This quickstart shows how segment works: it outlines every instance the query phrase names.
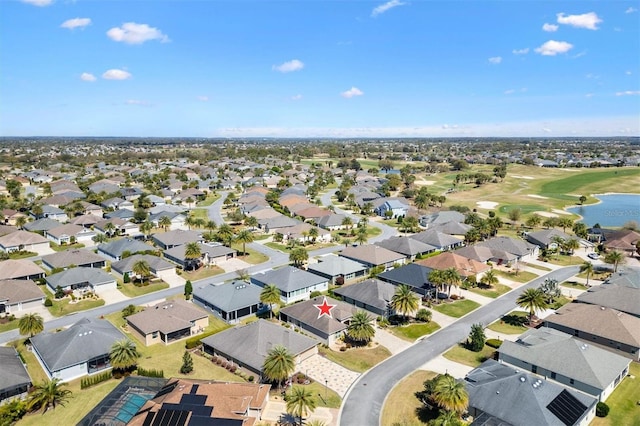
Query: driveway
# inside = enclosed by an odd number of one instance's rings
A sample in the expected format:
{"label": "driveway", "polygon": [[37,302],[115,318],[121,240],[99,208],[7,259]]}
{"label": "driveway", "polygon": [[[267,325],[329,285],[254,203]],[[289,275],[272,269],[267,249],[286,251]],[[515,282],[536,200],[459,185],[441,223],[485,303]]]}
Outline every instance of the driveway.
{"label": "driveway", "polygon": [[247,269],[252,266],[252,265],[238,258],[225,259],[227,260],[217,262],[217,266],[221,268],[226,272],[230,272],[237,271],[243,269]]}
{"label": "driveway", "polygon": [[318,354],[316,354],[306,359],[299,364],[297,370],[312,378],[321,384],[333,390],[343,398],[349,388],[360,375],[360,373],[354,372],[333,362]]}

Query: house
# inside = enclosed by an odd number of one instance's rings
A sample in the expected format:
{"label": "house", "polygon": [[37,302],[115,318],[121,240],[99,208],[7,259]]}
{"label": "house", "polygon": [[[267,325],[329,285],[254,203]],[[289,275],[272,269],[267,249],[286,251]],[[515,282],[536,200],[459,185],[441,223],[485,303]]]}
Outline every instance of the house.
{"label": "house", "polygon": [[491,269],[489,265],[461,256],[453,252],[445,252],[429,258],[416,261],[417,264],[429,267],[430,268],[440,270],[445,270],[450,268],[454,268],[462,278],[467,278],[475,275],[476,281],[480,281],[484,273]]}
{"label": "house", "polygon": [[111,261],[119,261],[125,253],[131,255],[131,254],[152,252],[155,251],[154,247],[141,241],[128,238],[124,238],[113,241],[107,243],[99,244],[97,248],[97,254],[102,256]]}
{"label": "house", "polygon": [[126,320],[133,334],[141,340],[147,346],[161,342],[167,344],[201,333],[209,325],[208,314],[193,304],[181,299],[177,299],[159,303],[133,315],[127,316]]}
{"label": "house", "polygon": [[537,246],[543,249],[547,249],[554,250],[558,248],[558,244],[554,240],[560,239],[566,241],[575,237],[573,237],[555,228],[551,228],[533,232],[526,233],[525,237],[528,242]]}
{"label": "house", "polygon": [[636,317],[640,319],[640,287],[637,288],[624,285],[610,284],[603,284],[598,286],[594,286],[588,289],[588,291],[579,295],[575,301],[581,303],[586,303],[594,305],[598,305],[617,310]]}
{"label": "house", "polygon": [[260,301],[260,296],[262,288],[248,282],[239,280],[218,285],[211,284],[195,287],[193,290],[193,302],[211,310],[216,316],[229,323],[234,324],[245,318],[255,314],[262,310],[262,304]]}
{"label": "house", "polygon": [[[199,242],[201,256],[200,261],[202,265],[209,266],[217,265],[219,263],[226,260],[234,258],[237,256],[237,251],[219,243],[209,243]],[[186,249],[186,245],[180,245],[164,251],[163,256],[183,268],[185,267],[186,261],[185,255]]]}
{"label": "house", "polygon": [[316,291],[320,292],[328,290],[328,279],[309,272],[290,266],[284,266],[284,267],[267,271],[262,273],[255,274],[251,276],[251,283],[263,288],[268,285],[276,285],[280,291],[283,302],[287,304],[303,300],[308,300],[311,292]]}
{"label": "house", "polygon": [[189,425],[252,426],[259,421],[269,399],[270,385],[264,384],[225,382],[217,382],[181,379],[176,378],[170,380],[153,398],[145,402],[126,425],[132,426],[178,425]]}
{"label": "house", "polygon": [[75,218],[71,219],[69,223],[82,226],[90,229],[99,222],[103,221],[102,216],[99,217],[92,214],[83,214],[85,215],[76,216]]}
{"label": "house", "polygon": [[420,216],[419,221],[420,225],[426,228],[430,228],[434,225],[439,225],[451,222],[463,223],[465,220],[465,215],[459,212],[450,210],[448,211],[442,211],[431,214]]}
{"label": "house", "polygon": [[101,269],[81,267],[76,267],[45,277],[46,284],[51,292],[55,293],[57,287],[59,286],[64,290],[92,291],[98,293],[103,290],[116,289],[117,287],[116,279],[108,273]]}
{"label": "house", "polygon": [[537,258],[539,249],[536,245],[514,238],[502,236],[503,237],[494,237],[478,243],[475,245],[482,247],[486,247],[492,250],[493,256],[491,260],[499,265],[517,263],[520,261],[534,260]]}
{"label": "house", "polygon": [[515,342],[505,340],[499,348],[499,361],[506,363],[544,378],[549,379],[593,396],[604,402],[627,374],[629,370],[630,359],[574,338],[569,334],[550,328],[544,328],[538,329],[531,329],[522,334]]}
{"label": "house", "polygon": [[390,283],[395,286],[404,285],[410,286],[413,291],[423,296],[435,297],[435,286],[432,285],[429,280],[429,276],[433,269],[417,263],[412,263],[378,274],[377,278],[383,281]]}
{"label": "house", "polygon": [[40,333],[30,339],[35,356],[47,375],[50,379],[57,378],[63,382],[67,382],[83,376],[94,374],[111,368],[109,353],[112,346],[115,342],[126,337],[114,326],[106,320],[89,318],[84,318],[63,331]]}
{"label": "house", "polygon": [[42,257],[42,266],[50,271],[54,269],[67,269],[71,267],[104,268],[106,267],[106,262],[103,257],[88,250],[72,249],[47,255]]}
{"label": "house", "polygon": [[150,215],[148,219],[156,228],[162,227],[161,223],[163,216],[169,219],[170,223],[167,229],[170,230],[180,230],[178,229],[187,230],[189,228],[186,224],[186,220],[187,216],[181,212],[177,212],[167,211],[164,210]]}
{"label": "house", "polygon": [[381,204],[375,208],[375,213],[380,216],[385,217],[391,218],[404,217],[407,213],[409,209],[409,205],[404,202],[397,199],[387,199]]}
{"label": "house", "polygon": [[192,242],[201,242],[203,239],[200,232],[179,229],[162,233],[157,233],[152,236],[153,242],[163,250],[165,250]]}
{"label": "house", "polygon": [[[280,309],[280,319],[285,322],[289,323],[318,339],[322,343],[328,345],[335,343],[337,339],[343,335],[347,329],[348,324],[354,313],[359,310],[351,304],[322,296],[319,296],[312,299],[294,304]],[[319,310],[318,306],[322,305],[324,300],[330,305],[334,307],[330,309],[330,315],[319,315]]]}
{"label": "house", "polygon": [[41,218],[43,219],[38,219],[32,222],[26,223],[23,227],[23,229],[32,232],[36,232],[43,233],[51,229],[62,226],[60,222],[53,219],[45,218]]}
{"label": "house", "polygon": [[37,284],[31,280],[6,280],[0,280],[0,315],[12,314],[16,314],[22,311],[42,306],[45,300],[46,296]]}
{"label": "house", "polygon": [[30,376],[16,349],[11,346],[0,346],[0,405],[6,401],[15,398],[22,398],[26,397],[28,391],[32,384]]}
{"label": "house", "polygon": [[9,260],[0,261],[0,280],[8,279],[25,280],[36,280],[44,277],[45,273],[39,266],[29,259],[7,259]]}
{"label": "house", "polygon": [[249,370],[261,377],[264,361],[269,351],[276,346],[284,346],[293,356],[296,364],[317,354],[317,348],[318,342],[314,339],[269,321],[261,319],[250,323],[228,329],[202,339],[204,352],[216,356],[222,357],[229,361]]}
{"label": "house", "polygon": [[471,260],[474,260],[481,263],[486,263],[491,260],[494,256],[493,252],[490,248],[486,247],[482,247],[477,245],[471,245],[456,249],[453,253],[461,256]]}
{"label": "house", "polygon": [[395,313],[390,305],[391,300],[396,290],[396,286],[390,283],[373,278],[351,285],[342,287],[334,290],[334,293],[342,297],[343,301],[365,310],[377,316],[387,318]]}
{"label": "house", "polygon": [[568,389],[552,381],[542,380],[531,374],[493,360],[489,359],[467,374],[463,380],[469,397],[468,412],[474,419],[473,425],[534,425],[557,426],[587,426],[595,416],[595,410],[597,399],[572,389]]}
{"label": "house", "polygon": [[452,236],[459,236],[464,238],[468,232],[473,228],[473,226],[460,222],[452,221],[441,223],[431,224],[428,229]]}
{"label": "house", "polygon": [[311,220],[317,223],[319,219],[332,214],[333,213],[329,210],[312,205],[312,206],[297,211],[295,214],[305,219],[305,221]]}
{"label": "house", "polygon": [[69,218],[66,212],[58,207],[53,206],[49,205],[42,205],[42,213],[41,217],[50,219],[55,220],[61,223],[65,223],[69,221]]}
{"label": "house", "polygon": [[259,228],[263,229],[265,233],[282,233],[283,235],[287,233],[289,229],[300,224],[300,221],[281,214],[281,215],[273,217],[262,219],[258,219]]}
{"label": "house", "polygon": [[[100,203],[100,206],[105,209],[112,210],[117,210],[121,208],[124,208],[132,210],[134,209],[133,203],[118,197],[114,197],[106,200]],[[116,188],[116,190],[120,188]],[[114,192],[116,191],[111,191]]]}
{"label": "house", "polygon": [[71,244],[76,243],[74,242],[83,243],[92,242],[92,238],[96,235],[95,231],[86,228],[80,225],[69,224],[65,224],[49,230],[45,232],[45,237],[51,241],[58,245]]}
{"label": "house", "polygon": [[26,218],[26,215],[16,210],[10,209],[3,209],[1,212],[2,216],[4,219],[4,224],[7,225],[16,226],[19,218],[24,217]]}
{"label": "house", "polygon": [[583,303],[568,303],[551,315],[545,318],[543,325],[567,333],[592,344],[597,345],[632,359],[636,362],[640,361],[640,318],[607,307]]}
{"label": "house", "polygon": [[375,245],[379,246],[403,255],[406,257],[408,261],[413,261],[419,256],[430,253],[435,252],[437,248],[428,244],[426,244],[412,238],[400,236],[395,236],[375,243]]}
{"label": "house", "polygon": [[[126,219],[114,217],[97,223],[94,227],[94,230],[112,236],[117,235],[133,237],[142,235],[139,229],[138,225]],[[113,225],[112,229],[108,229],[112,226]]]}
{"label": "house", "polygon": [[401,265],[405,263],[406,259],[404,255],[392,251],[380,246],[369,244],[346,247],[338,255],[346,258],[359,262],[365,265],[369,268],[374,268],[378,267],[384,270],[392,269],[397,264]]}
{"label": "house", "polygon": [[114,219],[118,219],[126,221],[130,221],[134,218],[135,214],[133,210],[125,209],[120,209],[122,210],[117,210],[110,212],[108,212],[104,214],[104,218],[109,220]]}
{"label": "house", "polygon": [[[331,241],[332,237],[331,233],[323,229],[313,226],[308,223],[299,223],[301,224],[288,228],[283,235],[283,242],[294,241],[302,243],[313,241],[324,243],[328,243]],[[317,237],[310,237],[311,229],[316,229]]]}
{"label": "house", "polygon": [[464,241],[451,235],[440,232],[434,229],[430,229],[410,236],[410,238],[433,247],[437,250],[441,251],[452,250],[463,245]]}
{"label": "house", "polygon": [[614,285],[630,287],[635,288],[640,288],[640,267],[624,266],[619,266],[617,272],[610,275],[605,282],[605,284],[610,285]]}
{"label": "house", "polygon": [[343,257],[332,255],[327,255],[319,258],[319,262],[309,264],[307,268],[308,271],[325,278],[329,280],[331,284],[337,285],[348,284],[363,278],[367,275],[368,267],[359,262]]}
{"label": "house", "polygon": [[324,216],[320,218],[316,221],[318,227],[331,231],[345,229],[348,225],[343,225],[343,221],[347,216],[343,214],[329,214],[331,215]]}
{"label": "house", "polygon": [[25,251],[34,252],[40,255],[50,254],[52,251],[49,244],[49,240],[38,234],[20,230],[1,237],[0,238],[0,250],[4,251],[8,253],[19,251]]}
{"label": "house", "polygon": [[149,272],[154,276],[160,279],[174,278],[176,275],[175,266],[169,262],[157,256],[149,254],[134,254],[111,264],[111,272],[120,279],[124,279],[124,275],[126,274],[130,277],[134,277],[133,266],[139,261],[145,261],[149,266]]}
{"label": "house", "polygon": [[605,231],[605,239],[604,246],[610,250],[619,250],[631,256],[636,252],[636,245],[640,239],[640,233],[632,230],[618,230],[620,231],[608,232]]}

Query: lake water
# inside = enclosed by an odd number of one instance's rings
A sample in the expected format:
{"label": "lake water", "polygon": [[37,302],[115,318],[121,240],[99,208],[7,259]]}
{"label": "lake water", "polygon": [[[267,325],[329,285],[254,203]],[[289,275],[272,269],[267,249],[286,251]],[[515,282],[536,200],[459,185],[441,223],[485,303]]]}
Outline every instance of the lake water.
{"label": "lake water", "polygon": [[609,195],[598,195],[595,197],[602,201],[598,204],[574,207],[567,209],[569,212],[581,215],[583,217],[582,221],[590,227],[598,223],[603,227],[620,227],[630,221],[635,221],[640,224],[640,194],[611,194]]}

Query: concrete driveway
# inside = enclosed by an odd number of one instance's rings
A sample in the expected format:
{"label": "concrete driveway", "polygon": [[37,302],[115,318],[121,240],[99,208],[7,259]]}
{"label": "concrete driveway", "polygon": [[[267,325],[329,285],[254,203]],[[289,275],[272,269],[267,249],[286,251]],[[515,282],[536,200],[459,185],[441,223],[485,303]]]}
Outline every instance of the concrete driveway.
{"label": "concrete driveway", "polygon": [[360,373],[354,372],[333,362],[318,354],[316,354],[305,360],[300,363],[297,370],[312,378],[322,385],[326,385],[337,393],[343,398],[351,385],[360,375]]}

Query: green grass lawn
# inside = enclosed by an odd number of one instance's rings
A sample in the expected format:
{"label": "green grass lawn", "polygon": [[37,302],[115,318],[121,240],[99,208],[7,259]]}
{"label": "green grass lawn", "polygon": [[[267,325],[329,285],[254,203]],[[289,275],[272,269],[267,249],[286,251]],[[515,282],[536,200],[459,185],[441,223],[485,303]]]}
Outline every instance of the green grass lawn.
{"label": "green grass lawn", "polygon": [[640,405],[636,404],[640,397],[640,364],[635,362],[631,362],[629,374],[635,377],[633,378],[627,376],[606,401],[610,408],[609,415],[605,418],[596,418],[591,422],[591,426],[632,426],[640,424]]}
{"label": "green grass lawn", "polygon": [[524,311],[514,311],[489,325],[487,328],[498,333],[507,334],[521,334],[528,329],[524,325],[528,318],[528,313]]}
{"label": "green grass lawn", "polygon": [[204,219],[205,221],[209,221],[208,210],[203,208],[196,208],[191,210],[190,209],[189,215],[195,219],[199,219],[197,218]]}
{"label": "green grass lawn", "polygon": [[555,302],[550,305],[550,308],[553,309],[558,309],[566,304],[571,302],[573,300],[564,296],[560,296],[562,297],[557,298]]}
{"label": "green grass lawn", "polygon": [[268,256],[254,250],[247,246],[246,250],[248,254],[245,256],[239,254],[242,250],[242,244],[234,243],[230,247],[238,251],[238,259],[246,262],[253,265],[263,263],[269,260]]}
{"label": "green grass lawn", "polygon": [[399,382],[391,391],[388,395],[382,408],[381,421],[381,426],[392,426],[396,425],[409,426],[423,426],[424,424],[416,414],[422,403],[416,398],[415,393],[424,389],[424,382],[435,377],[438,374],[430,371],[418,370],[412,373]]}
{"label": "green grass lawn", "polygon": [[627,192],[625,188],[631,183],[635,183],[635,188],[637,189],[638,180],[633,178],[640,178],[640,169],[636,168],[617,168],[594,171],[588,171],[577,173],[571,173],[566,177],[549,181],[541,186],[539,194],[547,197],[565,200],[578,201],[579,196],[575,194],[585,194],[603,192],[607,192],[614,188],[620,192]]}
{"label": "green grass lawn", "polygon": [[53,305],[47,308],[52,315],[58,317],[81,311],[92,309],[104,305],[105,301],[101,299],[90,299],[82,300],[72,304],[70,299],[66,297],[60,300],[55,300],[52,296],[51,298]]}
{"label": "green grass lawn", "polygon": [[548,272],[552,271],[552,269],[547,267],[541,266],[537,264],[533,264],[524,262],[521,264],[526,266],[532,268]]}
{"label": "green grass lawn", "polygon": [[181,277],[185,279],[185,280],[189,280],[193,282],[201,279],[206,278],[224,273],[225,271],[221,267],[214,265],[203,267],[193,271],[182,272]]}
{"label": "green grass lawn", "polygon": [[[340,408],[342,400],[338,394],[334,391],[326,387],[324,383],[321,383],[316,381],[312,381],[309,385],[303,385],[297,384],[293,387],[302,387],[307,390],[311,391],[312,394],[316,400],[317,406],[321,407],[336,408]],[[276,388],[275,390],[275,395],[279,395]]]}
{"label": "green grass lawn", "polygon": [[480,304],[474,301],[466,299],[467,300],[460,300],[450,303],[445,303],[433,306],[433,309],[441,313],[452,317],[459,318],[463,316],[477,308],[480,307]]}
{"label": "green grass lawn", "polygon": [[0,333],[18,328],[19,322],[17,318],[15,320],[0,323]]}
{"label": "green grass lawn", "polygon": [[264,245],[275,250],[282,251],[280,252],[288,253],[289,251],[286,245],[280,243],[274,242],[268,242],[264,244]]}
{"label": "green grass lawn", "polygon": [[38,256],[38,254],[34,252],[26,251],[17,251],[9,253],[9,259],[16,260],[23,259],[31,257]]}
{"label": "green grass lawn", "polygon": [[465,348],[463,344],[458,344],[443,354],[446,359],[472,367],[476,367],[486,360],[492,357],[492,354],[496,351],[495,349],[485,345],[480,352],[474,352]]}
{"label": "green grass lawn", "polygon": [[[589,275],[589,280],[599,280],[603,281],[610,277],[611,273],[612,272],[606,271],[595,271]],[[587,273],[585,272],[580,272],[580,273],[575,276],[577,277],[586,279],[587,277]]]}
{"label": "green grass lawn", "polygon": [[387,328],[386,330],[398,337],[410,341],[414,341],[420,337],[430,334],[436,331],[441,328],[436,322],[431,321],[427,323],[417,323],[403,326],[391,327]]}
{"label": "green grass lawn", "polygon": [[511,287],[501,284],[497,284],[489,288],[483,287],[473,287],[468,290],[472,292],[483,296],[492,298],[496,298],[506,293],[511,290]]}
{"label": "green grass lawn", "polygon": [[130,297],[136,297],[142,295],[169,288],[169,285],[163,281],[151,283],[145,286],[137,286],[132,283],[121,284],[118,288],[125,296]]}
{"label": "green grass lawn", "polygon": [[548,262],[556,265],[565,266],[582,265],[585,261],[581,258],[577,256],[557,255],[553,255],[549,257]]}
{"label": "green grass lawn", "polygon": [[567,281],[560,284],[562,287],[573,288],[573,289],[586,290],[588,289],[586,285],[572,281]]}
{"label": "green grass lawn", "polygon": [[517,276],[515,272],[508,272],[496,270],[497,275],[512,281],[521,283],[525,283],[530,281],[538,277],[538,275],[528,271],[518,271]]}
{"label": "green grass lawn", "polygon": [[205,199],[197,204],[199,206],[203,207],[207,207],[211,205],[217,200],[220,198],[220,194],[216,193],[209,193]]}
{"label": "green grass lawn", "polygon": [[386,348],[382,346],[378,346],[373,348],[351,348],[344,352],[334,351],[319,346],[319,352],[328,359],[341,365],[346,368],[356,372],[364,372],[391,356],[391,352]]}
{"label": "green grass lawn", "polygon": [[50,245],[51,249],[57,252],[81,248],[85,248],[85,245],[81,243],[69,244],[59,245],[55,243],[51,242],[50,241]]}

